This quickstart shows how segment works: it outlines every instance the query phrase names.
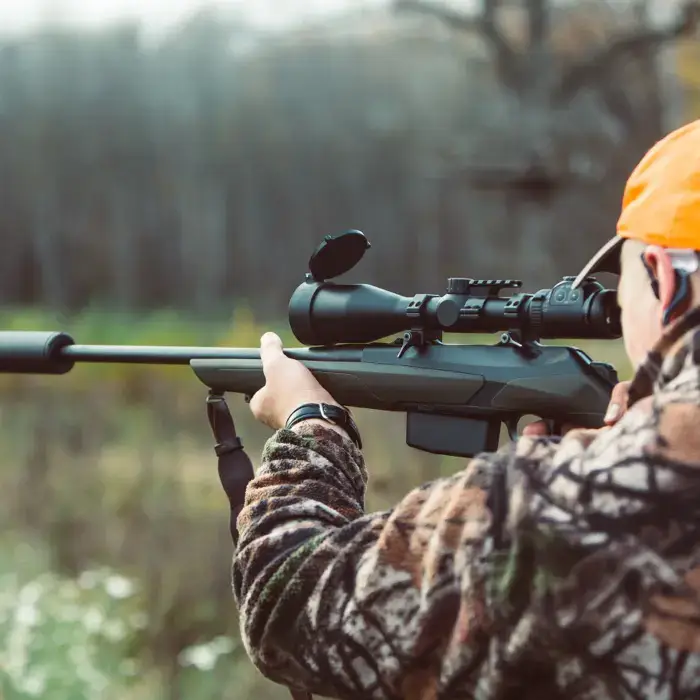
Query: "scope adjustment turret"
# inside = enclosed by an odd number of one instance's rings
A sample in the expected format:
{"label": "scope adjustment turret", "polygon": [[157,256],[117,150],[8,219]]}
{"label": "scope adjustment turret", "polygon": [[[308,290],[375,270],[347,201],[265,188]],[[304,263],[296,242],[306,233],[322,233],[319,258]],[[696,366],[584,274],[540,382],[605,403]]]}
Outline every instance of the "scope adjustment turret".
{"label": "scope adjustment turret", "polygon": [[448,278],[447,289],[447,294],[464,295],[469,294],[473,280],[470,278]]}

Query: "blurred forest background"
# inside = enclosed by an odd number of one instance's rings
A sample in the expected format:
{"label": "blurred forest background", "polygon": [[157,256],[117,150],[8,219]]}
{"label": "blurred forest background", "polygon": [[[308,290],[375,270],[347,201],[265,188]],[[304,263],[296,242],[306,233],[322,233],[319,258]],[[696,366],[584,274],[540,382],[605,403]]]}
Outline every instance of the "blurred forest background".
{"label": "blurred forest background", "polygon": [[[625,179],[642,154],[665,132],[700,115],[700,56],[697,3],[587,0],[485,0],[476,3],[402,0],[274,34],[260,33],[235,14],[202,10],[157,42],[146,41],[138,26],[126,23],[91,33],[47,28],[28,37],[0,39],[0,328],[65,329],[80,342],[257,345],[261,332],[273,328],[294,345],[286,326],[286,302],[306,270],[309,255],[324,235],[358,227],[373,245],[352,278],[408,293],[443,291],[446,276],[515,277],[531,292],[575,272],[614,229]],[[63,378],[0,376],[0,482],[4,497],[0,528],[0,698],[248,699],[272,700],[286,693],[254,672],[240,644],[230,587],[231,540],[205,413],[205,390],[186,369],[82,366]],[[408,488],[461,467],[458,461],[414,452],[403,445],[404,417],[360,413],[371,476],[368,508],[389,508]],[[244,402],[230,398],[251,456],[257,456],[269,432],[252,422]],[[584,344],[591,354],[629,372],[618,343]]]}

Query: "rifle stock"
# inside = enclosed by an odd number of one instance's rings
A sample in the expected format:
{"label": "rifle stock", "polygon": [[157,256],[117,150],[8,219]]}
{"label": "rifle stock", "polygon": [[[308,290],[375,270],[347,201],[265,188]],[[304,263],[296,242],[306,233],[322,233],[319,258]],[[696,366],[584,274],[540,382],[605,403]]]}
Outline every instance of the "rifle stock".
{"label": "rifle stock", "polygon": [[[346,406],[407,414],[407,441],[409,445],[431,452],[457,456],[472,456],[480,451],[497,449],[501,423],[512,429],[523,416],[533,414],[557,423],[570,423],[592,428],[600,427],[617,377],[612,366],[595,363],[576,347],[538,346],[530,356],[514,346],[454,345],[437,343],[410,349],[399,358],[397,345],[377,344],[361,347],[312,348],[286,352],[304,364],[335,399]],[[231,349],[231,359],[191,359],[190,366],[201,382],[216,392],[252,395],[264,385],[265,380],[260,359],[236,357],[241,351]]]}

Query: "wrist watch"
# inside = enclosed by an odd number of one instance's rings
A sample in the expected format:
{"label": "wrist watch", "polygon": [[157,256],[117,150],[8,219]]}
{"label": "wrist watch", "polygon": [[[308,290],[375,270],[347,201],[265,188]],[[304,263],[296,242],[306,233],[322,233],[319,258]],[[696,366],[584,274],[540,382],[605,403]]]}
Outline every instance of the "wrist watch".
{"label": "wrist watch", "polygon": [[310,419],[320,419],[328,423],[340,427],[346,431],[351,439],[359,449],[362,449],[362,442],[359,434],[359,430],[348,409],[334,404],[318,403],[307,403],[296,408],[289,417],[285,425],[286,430],[290,429],[299,422]]}

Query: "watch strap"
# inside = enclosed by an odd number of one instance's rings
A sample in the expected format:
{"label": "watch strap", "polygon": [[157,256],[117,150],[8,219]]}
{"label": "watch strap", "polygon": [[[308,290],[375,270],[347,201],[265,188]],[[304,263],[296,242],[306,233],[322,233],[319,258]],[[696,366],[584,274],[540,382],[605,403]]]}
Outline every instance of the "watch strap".
{"label": "watch strap", "polygon": [[350,438],[360,450],[362,448],[362,444],[358,428],[349,411],[345,408],[334,404],[318,403],[307,403],[298,407],[290,414],[285,425],[285,429],[289,430],[299,422],[310,419],[319,419],[342,428],[347,432]]}

